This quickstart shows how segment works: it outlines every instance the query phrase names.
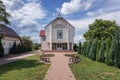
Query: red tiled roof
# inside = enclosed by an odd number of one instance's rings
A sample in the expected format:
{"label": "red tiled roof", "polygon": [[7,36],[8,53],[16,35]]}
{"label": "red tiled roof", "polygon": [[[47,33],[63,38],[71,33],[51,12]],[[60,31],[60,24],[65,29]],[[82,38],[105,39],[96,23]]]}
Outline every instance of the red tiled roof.
{"label": "red tiled roof", "polygon": [[2,24],[0,24],[0,35],[3,35],[11,37],[20,39],[20,38],[16,32],[14,32],[14,30],[9,27],[6,26]]}
{"label": "red tiled roof", "polygon": [[40,37],[45,37],[45,30],[40,30]]}

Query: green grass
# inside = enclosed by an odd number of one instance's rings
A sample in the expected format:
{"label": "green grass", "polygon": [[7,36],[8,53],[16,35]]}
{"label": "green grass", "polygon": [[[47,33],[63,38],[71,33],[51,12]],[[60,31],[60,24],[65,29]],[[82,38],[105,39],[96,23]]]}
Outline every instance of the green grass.
{"label": "green grass", "polygon": [[75,64],[70,64],[71,69],[73,73],[76,78],[76,80],[120,80],[120,69],[117,68],[112,66],[109,66],[104,63],[99,62],[95,61],[93,61],[90,59],[82,55],[79,55],[81,60],[80,61],[79,63]]}
{"label": "green grass", "polygon": [[16,61],[11,63],[5,64],[0,66],[0,80],[43,80],[44,77],[49,67],[50,66],[39,62],[38,59],[39,59],[39,55],[33,55],[35,56],[28,57],[24,59]]}

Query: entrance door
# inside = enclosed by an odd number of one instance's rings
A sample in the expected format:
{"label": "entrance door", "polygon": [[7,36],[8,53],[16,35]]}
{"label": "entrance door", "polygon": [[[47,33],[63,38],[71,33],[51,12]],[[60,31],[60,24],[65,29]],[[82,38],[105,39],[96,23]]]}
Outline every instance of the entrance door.
{"label": "entrance door", "polygon": [[63,50],[63,48],[62,43],[57,43],[57,50]]}

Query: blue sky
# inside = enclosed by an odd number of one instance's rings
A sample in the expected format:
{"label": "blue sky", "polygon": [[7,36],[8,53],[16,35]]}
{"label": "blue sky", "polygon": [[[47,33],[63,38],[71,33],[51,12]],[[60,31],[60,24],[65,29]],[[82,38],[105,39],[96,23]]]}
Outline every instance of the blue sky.
{"label": "blue sky", "polygon": [[82,41],[83,43],[84,39],[83,35],[88,29],[88,25],[92,23],[96,19],[114,20],[116,21],[119,26],[120,24],[120,0],[2,0],[6,6],[7,11],[12,15],[12,17],[8,19],[11,21],[11,26],[9,26],[13,29],[21,36],[25,35],[26,36],[31,36],[32,41],[35,42],[39,43],[40,42],[39,31],[42,29],[55,18],[57,17],[58,11],[60,11],[63,18],[64,18],[74,26],[76,31],[75,32],[75,36],[74,40],[77,44],[78,41]]}

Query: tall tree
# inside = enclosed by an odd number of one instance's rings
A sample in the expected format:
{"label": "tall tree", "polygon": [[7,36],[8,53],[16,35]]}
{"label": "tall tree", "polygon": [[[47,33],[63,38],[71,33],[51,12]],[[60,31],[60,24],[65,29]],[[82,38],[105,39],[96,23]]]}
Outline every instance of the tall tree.
{"label": "tall tree", "polygon": [[22,40],[22,45],[24,45],[27,51],[31,51],[33,47],[33,44],[31,38],[28,36],[24,36],[20,39]]}
{"label": "tall tree", "polygon": [[10,24],[10,21],[7,19],[11,16],[6,10],[6,8],[4,4],[3,6],[3,2],[0,0],[0,23],[9,24]]}
{"label": "tall tree", "polygon": [[93,39],[98,38],[100,40],[103,38],[108,39],[106,38],[111,37],[112,34],[116,34],[115,31],[118,30],[119,27],[118,26],[115,21],[105,20],[99,19],[97,19],[94,21],[95,22],[89,25],[89,29],[84,35],[84,36],[86,40],[90,40],[92,37]]}

